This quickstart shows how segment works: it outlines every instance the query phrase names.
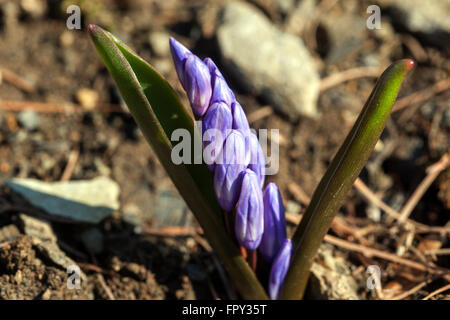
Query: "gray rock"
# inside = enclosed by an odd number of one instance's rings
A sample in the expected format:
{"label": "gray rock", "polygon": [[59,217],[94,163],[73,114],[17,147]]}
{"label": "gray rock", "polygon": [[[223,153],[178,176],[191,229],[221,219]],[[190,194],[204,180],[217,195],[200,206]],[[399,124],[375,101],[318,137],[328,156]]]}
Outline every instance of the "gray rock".
{"label": "gray rock", "polygon": [[302,0],[297,6],[289,11],[290,12],[286,11],[286,14],[288,14],[287,21],[285,25],[285,30],[290,33],[297,35],[302,34],[309,25],[313,22],[317,15],[317,9],[316,11],[317,5],[316,0]]}
{"label": "gray rock", "polygon": [[319,90],[319,76],[312,58],[300,39],[290,34],[286,34],[271,24],[269,20],[257,9],[253,6],[242,2],[230,2],[225,5],[219,23],[218,34],[218,41],[224,65],[238,82],[247,90],[264,98],[278,110],[295,119],[300,115],[317,116],[316,103]]}
{"label": "gray rock", "polygon": [[30,130],[35,130],[39,125],[40,121],[40,117],[39,116],[35,111],[31,110],[24,110],[19,113],[18,118],[19,121],[22,126],[26,129],[32,131]]}
{"label": "gray rock", "polygon": [[118,196],[119,194],[119,187],[116,182],[106,177],[98,177],[91,180],[86,180],[48,183],[33,179],[13,179],[7,182],[7,185],[16,192],[20,194],[33,205],[44,210],[48,213],[78,221],[92,223],[98,223],[113,212],[119,208]]}
{"label": "gray rock", "polygon": [[341,257],[337,257],[333,255],[333,247],[328,244],[324,244],[319,248],[318,256],[312,266],[311,271],[311,276],[308,293],[312,299],[327,300],[355,300],[360,299],[357,292],[358,286],[346,261]]}
{"label": "gray rock", "polygon": [[126,222],[134,226],[134,232],[138,234],[142,232],[142,228],[143,216],[141,209],[135,204],[131,203],[124,206],[122,212],[122,219]]}
{"label": "gray rock", "polygon": [[416,0],[402,1],[384,0],[380,4],[393,8],[394,17],[396,22],[403,24],[409,31],[420,33],[425,35],[424,39],[430,42],[446,47],[450,47],[450,20],[448,16],[450,11],[450,1],[446,0],[438,1],[430,1]]}
{"label": "gray rock", "polygon": [[169,57],[170,55],[169,35],[165,32],[159,31],[154,31],[156,32],[152,32],[149,36],[149,42],[155,54],[160,57]]}
{"label": "gray rock", "polygon": [[289,14],[295,7],[295,0],[277,0],[276,3],[277,9],[283,14]]}
{"label": "gray rock", "polygon": [[103,233],[99,230],[96,228],[90,228],[82,233],[80,237],[83,243],[88,250],[93,254],[98,254],[102,252],[104,247],[104,240]]}
{"label": "gray rock", "polygon": [[24,233],[27,235],[36,237],[42,240],[47,240],[55,242],[57,241],[57,238],[53,231],[52,227],[48,222],[34,218],[24,214],[20,214],[20,218],[23,224],[24,229]]}
{"label": "gray rock", "polygon": [[290,200],[289,199],[286,203],[286,212],[293,213],[293,214],[297,214],[301,212],[301,206],[298,202]]}
{"label": "gray rock", "polygon": [[[54,263],[59,266],[66,270],[70,267],[77,266],[77,264],[60,249],[56,242],[50,241],[42,241],[36,238],[34,241],[35,246],[39,252],[49,259]],[[85,280],[86,276],[81,270],[80,275],[81,279]]]}
{"label": "gray rock", "polygon": [[157,191],[156,204],[155,210],[153,212],[152,216],[155,227],[176,226],[191,226],[193,223],[193,217],[187,206],[184,201],[179,194],[175,189],[168,186],[160,186]]}
{"label": "gray rock", "polygon": [[329,44],[329,49],[326,55],[326,58],[329,63],[336,63],[341,61],[362,47],[367,36],[366,21],[361,16],[348,13],[344,14],[330,13],[321,17],[321,22],[326,31]]}
{"label": "gray rock", "polygon": [[20,2],[22,10],[34,18],[39,18],[43,17],[47,10],[47,1],[43,0],[21,0]]}
{"label": "gray rock", "polygon": [[20,232],[16,226],[12,224],[10,225],[5,226],[1,228],[0,229],[0,243],[4,241],[11,241],[15,239],[20,236]]}

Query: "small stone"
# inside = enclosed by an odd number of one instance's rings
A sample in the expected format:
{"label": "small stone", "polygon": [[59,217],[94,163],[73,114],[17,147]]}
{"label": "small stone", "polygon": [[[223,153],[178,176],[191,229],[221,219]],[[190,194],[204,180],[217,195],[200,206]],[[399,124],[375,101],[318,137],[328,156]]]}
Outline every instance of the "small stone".
{"label": "small stone", "polygon": [[45,211],[49,214],[55,215],[71,219],[77,221],[92,223],[98,223],[119,208],[119,187],[116,182],[107,177],[98,177],[91,180],[85,180],[61,182],[45,182],[34,179],[22,179],[16,178],[8,181],[7,184],[12,190],[20,194],[33,205]]}
{"label": "small stone", "polygon": [[316,104],[319,91],[319,75],[313,59],[300,38],[283,32],[274,26],[262,12],[252,5],[243,2],[229,1],[224,7],[217,34],[218,43],[224,65],[239,84],[247,90],[263,98],[276,109],[293,119],[303,115],[315,117],[317,113]]}
{"label": "small stone", "polygon": [[14,282],[15,280],[16,284],[20,285],[22,283],[22,279],[23,279],[21,270],[18,270],[15,275],[14,278]]}
{"label": "small stone", "polygon": [[169,41],[170,35],[165,32],[161,31],[154,31],[156,32],[152,32],[149,36],[149,42],[155,54],[160,57],[169,57],[170,55],[170,48]]}
{"label": "small stone", "polygon": [[94,164],[98,172],[103,176],[110,176],[111,172],[111,169],[106,165],[104,163],[99,157],[95,157],[94,162]]}
{"label": "small stone", "polygon": [[42,300],[50,300],[51,296],[51,291],[50,289],[46,289],[42,295],[42,297],[41,295]]}
{"label": "small stone", "polygon": [[450,20],[447,15],[450,11],[450,1],[434,1],[412,0],[406,1],[384,0],[382,2],[383,7],[390,7],[396,23],[401,24],[410,31],[423,35],[422,39],[435,44],[446,48],[450,48]]}
{"label": "small stone", "polygon": [[34,218],[24,214],[20,214],[19,216],[23,224],[24,228],[24,233],[27,235],[36,237],[42,240],[47,240],[56,242],[57,238],[53,231],[52,227],[48,222]]}
{"label": "small stone", "polygon": [[147,271],[145,267],[136,263],[131,262],[129,263],[124,263],[120,271],[124,274],[132,277],[141,281],[145,280],[147,276]]}
{"label": "small stone", "polygon": [[0,242],[6,241],[10,241],[15,239],[20,236],[20,232],[18,228],[14,225],[13,224],[5,226],[1,228],[0,229]]}
{"label": "small stone", "polygon": [[45,0],[21,0],[20,3],[22,10],[34,18],[39,18],[43,16],[46,12],[47,8],[47,1]]}
{"label": "small stone", "polygon": [[60,35],[59,40],[62,47],[69,47],[73,44],[75,39],[73,31],[66,30]]}
{"label": "small stone", "polygon": [[[49,259],[54,263],[59,266],[65,270],[66,270],[70,267],[71,268],[78,265],[60,249],[56,242],[48,241],[41,241],[35,244],[34,244],[41,254],[42,254]],[[86,275],[81,271],[80,276],[82,279],[86,279]]]}
{"label": "small stone", "polygon": [[138,234],[142,232],[142,227],[143,215],[141,210],[138,206],[133,203],[129,204],[128,204],[123,207],[122,219],[126,222],[134,226],[134,232]]}
{"label": "small stone", "polygon": [[277,0],[276,3],[278,10],[283,14],[288,14],[294,10],[295,6],[295,0]]}
{"label": "small stone", "polygon": [[294,213],[295,214],[300,213],[301,209],[301,205],[297,202],[290,200],[286,202],[286,212],[290,213]]}
{"label": "small stone", "polygon": [[39,125],[40,121],[40,117],[35,111],[31,110],[24,110],[19,113],[18,118],[20,124],[26,129],[30,131],[37,129]]}
{"label": "small stone", "polygon": [[309,298],[323,300],[358,300],[358,286],[351,272],[351,270],[347,262],[341,257],[337,257],[333,255],[333,246],[325,244],[320,247],[317,258],[321,263],[314,262],[311,269],[311,277],[309,287]]}
{"label": "small stone", "polygon": [[168,186],[160,186],[157,191],[156,200],[156,206],[152,216],[154,219],[154,227],[177,226],[184,226],[188,227],[193,225],[193,220],[192,213],[188,209],[184,201],[179,194],[175,189]]}
{"label": "small stone", "polygon": [[84,109],[89,110],[93,110],[97,105],[99,97],[98,93],[95,90],[87,88],[83,88],[79,90],[78,91],[76,95],[77,100]]}
{"label": "small stone", "polygon": [[367,34],[366,21],[361,16],[353,14],[338,14],[335,13],[331,14],[323,15],[321,22],[326,31],[329,44],[329,49],[326,53],[326,60],[331,64],[340,62],[352,54],[363,46],[367,37],[366,32]]}
{"label": "small stone", "polygon": [[293,34],[299,35],[303,33],[308,25],[310,25],[316,16],[317,15],[316,10],[317,5],[316,0],[302,0],[296,7],[295,9],[291,10],[287,20],[286,27],[286,31],[287,31]]}

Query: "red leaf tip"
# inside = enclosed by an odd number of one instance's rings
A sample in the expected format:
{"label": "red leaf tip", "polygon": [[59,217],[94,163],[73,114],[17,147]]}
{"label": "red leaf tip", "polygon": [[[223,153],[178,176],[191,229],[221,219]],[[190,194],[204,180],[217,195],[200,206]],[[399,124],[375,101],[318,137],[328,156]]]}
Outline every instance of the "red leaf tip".
{"label": "red leaf tip", "polygon": [[412,59],[406,59],[406,66],[408,70],[412,69],[415,65],[415,61]]}

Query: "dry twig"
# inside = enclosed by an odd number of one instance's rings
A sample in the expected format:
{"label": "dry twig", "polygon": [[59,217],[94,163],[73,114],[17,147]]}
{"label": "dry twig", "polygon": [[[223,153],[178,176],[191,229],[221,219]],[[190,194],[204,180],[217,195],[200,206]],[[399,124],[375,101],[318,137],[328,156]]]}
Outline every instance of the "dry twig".
{"label": "dry twig", "polygon": [[142,233],[146,235],[159,236],[184,237],[193,236],[197,235],[196,234],[195,230],[192,229],[187,227],[181,226],[168,226],[170,227],[156,228],[145,228]]}
{"label": "dry twig", "polygon": [[450,284],[445,285],[447,286],[441,287],[441,288],[434,291],[428,295],[424,298],[423,299],[423,300],[427,300],[436,295],[445,291],[450,290]]}
{"label": "dry twig", "polygon": [[269,106],[264,106],[254,111],[247,116],[248,121],[250,124],[256,121],[266,117],[272,114],[273,113],[273,109]]}
{"label": "dry twig", "polygon": [[69,181],[75,168],[79,155],[80,151],[78,147],[75,147],[70,153],[68,159],[67,164],[61,177],[60,181]]}
{"label": "dry twig", "polygon": [[33,85],[32,85],[27,81],[12,71],[1,67],[0,72],[0,79],[4,80],[9,83],[13,85],[23,91],[27,93],[33,93],[35,89]]}
{"label": "dry twig", "polygon": [[47,113],[78,113],[97,111],[109,113],[115,112],[120,113],[128,113],[128,111],[124,109],[119,105],[109,104],[100,104],[96,106],[93,110],[87,110],[80,105],[69,103],[60,104],[54,103],[47,103],[28,101],[8,101],[4,100],[0,102],[0,110],[9,111],[20,111],[28,109],[32,110],[36,112]]}
{"label": "dry twig", "polygon": [[357,67],[333,74],[326,77],[321,80],[320,85],[320,91],[324,91],[328,89],[341,83],[359,78],[366,77],[378,77],[382,71],[380,68],[368,67]]}
{"label": "dry twig", "polygon": [[428,284],[431,281],[427,280],[429,281],[424,281],[422,282],[410,289],[392,298],[391,300],[402,300],[411,295],[415,293]]}
{"label": "dry twig", "polygon": [[398,221],[401,223],[405,222],[419,201],[430,186],[440,173],[441,172],[446,169],[449,164],[449,158],[448,154],[444,154],[439,161],[431,166],[427,170],[427,175],[415,190],[412,195],[402,209],[398,218]]}
{"label": "dry twig", "polygon": [[341,239],[335,237],[327,234],[324,239],[327,242],[345,249],[352,251],[359,252],[368,257],[376,257],[396,263],[404,265],[414,269],[435,274],[444,273],[450,274],[450,270],[444,268],[438,267],[430,267],[418,262],[403,258],[397,256],[397,255],[386,252],[376,249],[357,244]]}
{"label": "dry twig", "polygon": [[98,281],[104,290],[109,300],[115,300],[115,298],[111,290],[106,283],[102,274],[100,273],[98,273],[97,276]]}
{"label": "dry twig", "polygon": [[450,87],[450,77],[443,80],[439,81],[431,86],[404,97],[398,100],[394,105],[392,113],[405,108],[411,105],[419,103],[427,100],[439,93],[449,89]]}

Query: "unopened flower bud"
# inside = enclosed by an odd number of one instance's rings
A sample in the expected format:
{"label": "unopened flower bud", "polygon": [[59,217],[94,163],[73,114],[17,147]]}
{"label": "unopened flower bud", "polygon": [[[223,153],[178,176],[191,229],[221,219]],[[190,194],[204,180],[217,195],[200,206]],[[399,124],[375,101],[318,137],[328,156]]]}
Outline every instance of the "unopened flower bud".
{"label": "unopened flower bud", "polygon": [[180,82],[185,90],[186,90],[185,81],[185,70],[184,72],[185,63],[187,59],[192,53],[184,46],[179,42],[173,38],[170,38],[169,43],[170,41],[170,47],[176,71]]}
{"label": "unopened flower bud", "polygon": [[222,151],[216,159],[216,163],[214,169],[214,187],[217,199],[222,209],[226,211],[231,211],[234,207],[238,199],[241,188],[241,174],[247,166],[246,160],[245,143],[244,136],[238,131],[232,129],[225,141]]}
{"label": "unopened flower bud", "polygon": [[204,149],[205,161],[208,165],[212,165],[215,161],[217,156],[221,153],[226,137],[230,133],[232,126],[232,117],[230,109],[224,102],[218,102],[211,105],[204,116],[202,124],[203,136],[203,145]]}
{"label": "unopened flower bud", "polygon": [[271,263],[280,249],[286,237],[285,206],[284,207],[280,192],[275,183],[269,183],[265,189],[263,198],[264,204],[264,231],[259,249],[260,252],[265,260],[269,263]]}
{"label": "unopened flower bud", "polygon": [[231,106],[231,108],[233,119],[233,129],[239,130],[244,133],[250,131],[250,129],[248,121],[246,116],[243,110],[241,105],[236,101],[234,101]]}
{"label": "unopened flower bud", "polygon": [[292,256],[293,250],[292,241],[289,239],[285,239],[282,245],[273,262],[269,278],[269,284],[268,288],[270,299],[278,299],[285,278],[288,271]]}
{"label": "unopened flower bud", "polygon": [[211,58],[208,57],[203,60],[203,61],[208,67],[210,71],[211,74],[217,74],[219,76],[223,77],[223,76],[216,64],[215,64]]}
{"label": "unopened flower bud", "polygon": [[239,244],[250,250],[255,250],[259,245],[262,237],[264,226],[263,201],[262,192],[259,183],[259,179],[253,171],[247,169],[243,175],[241,190],[236,207],[235,232]]}
{"label": "unopened flower bud", "polygon": [[265,157],[262,148],[256,135],[252,133],[250,133],[248,141],[249,145],[248,149],[250,153],[249,165],[248,168],[255,172],[259,179],[261,189],[264,185],[265,177],[265,164],[266,166]]}
{"label": "unopened flower bud", "polygon": [[211,78],[208,67],[195,55],[190,55],[186,61],[184,70],[185,72],[185,89],[193,111],[197,117],[202,117],[205,113],[209,106],[212,92],[211,85]]}

